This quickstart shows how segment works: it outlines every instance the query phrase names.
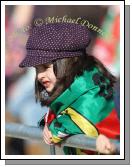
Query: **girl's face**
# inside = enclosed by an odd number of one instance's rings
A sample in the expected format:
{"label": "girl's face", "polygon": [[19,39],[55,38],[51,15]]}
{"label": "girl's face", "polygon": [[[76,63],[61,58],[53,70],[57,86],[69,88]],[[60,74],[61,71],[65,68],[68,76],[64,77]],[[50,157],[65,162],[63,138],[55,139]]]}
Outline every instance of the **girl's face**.
{"label": "girl's face", "polygon": [[37,78],[40,83],[44,86],[47,92],[51,92],[53,89],[56,83],[56,77],[53,70],[53,64],[48,64],[44,65],[40,65],[36,66],[37,74]]}

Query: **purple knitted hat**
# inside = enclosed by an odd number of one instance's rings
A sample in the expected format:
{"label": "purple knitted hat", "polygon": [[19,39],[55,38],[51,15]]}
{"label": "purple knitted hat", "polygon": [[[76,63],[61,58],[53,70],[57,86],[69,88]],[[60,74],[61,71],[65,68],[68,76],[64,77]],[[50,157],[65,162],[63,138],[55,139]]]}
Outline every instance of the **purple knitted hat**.
{"label": "purple knitted hat", "polygon": [[29,67],[47,63],[49,63],[55,60],[64,58],[69,57],[82,56],[86,48],[89,44],[90,40],[90,34],[87,28],[84,26],[78,24],[70,23],[50,23],[50,24],[34,27],[29,37],[26,45],[27,53],[25,58],[19,65],[19,67]]}

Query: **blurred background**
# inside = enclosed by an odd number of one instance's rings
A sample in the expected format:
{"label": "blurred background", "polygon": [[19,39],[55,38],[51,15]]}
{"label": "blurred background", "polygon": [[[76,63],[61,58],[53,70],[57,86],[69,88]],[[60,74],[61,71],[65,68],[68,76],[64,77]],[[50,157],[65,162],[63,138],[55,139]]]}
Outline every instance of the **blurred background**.
{"label": "blurred background", "polygon": [[[5,108],[6,122],[14,122],[21,123],[27,125],[33,126],[37,126],[37,123],[46,112],[49,109],[45,107],[41,108],[40,104],[35,102],[34,91],[34,86],[35,72],[33,68],[27,69],[22,69],[18,67],[19,64],[26,54],[25,45],[31,29],[35,26],[41,26],[47,20],[54,17],[54,20],[59,18],[63,18],[67,21],[71,19],[78,19],[87,26],[92,35],[92,40],[90,45],[87,49],[87,52],[95,56],[102,61],[107,68],[119,79],[120,73],[120,13],[119,6],[100,6],[102,5],[94,6],[89,5],[81,6],[48,6],[40,5],[33,6],[29,5],[25,6],[11,5],[6,5],[5,14],[5,44],[6,48],[5,63],[5,77],[6,85],[5,89],[6,97],[5,95],[6,101]],[[19,139],[7,138],[6,136],[6,143],[5,147],[6,155],[38,155],[49,154],[49,147],[44,143],[37,142],[33,140],[29,141]],[[118,101],[119,99],[119,82],[116,86],[118,90],[117,95],[115,100]],[[117,105],[118,110],[119,112],[119,105]],[[59,150],[57,154],[60,154]]]}

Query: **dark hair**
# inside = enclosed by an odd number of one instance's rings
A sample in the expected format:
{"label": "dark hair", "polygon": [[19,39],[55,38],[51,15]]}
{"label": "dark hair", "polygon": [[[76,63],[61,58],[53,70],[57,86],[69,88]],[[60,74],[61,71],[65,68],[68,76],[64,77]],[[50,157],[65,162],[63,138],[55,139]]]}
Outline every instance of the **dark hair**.
{"label": "dark hair", "polygon": [[69,58],[59,59],[53,62],[53,68],[56,78],[57,78],[57,82],[51,93],[49,93],[49,98],[47,99],[46,97],[46,99],[41,96],[41,92],[45,89],[44,88],[39,82],[36,77],[35,82],[35,91],[36,101],[40,101],[42,106],[44,105],[48,105],[64,91],[69,87],[74,80],[75,77],[82,75],[84,70],[88,70],[90,71],[96,66],[101,71],[104,76],[110,80],[110,85],[113,86],[113,85],[116,81],[116,79],[104,66],[98,59],[93,56],[85,54],[83,55],[85,56],[81,56]]}

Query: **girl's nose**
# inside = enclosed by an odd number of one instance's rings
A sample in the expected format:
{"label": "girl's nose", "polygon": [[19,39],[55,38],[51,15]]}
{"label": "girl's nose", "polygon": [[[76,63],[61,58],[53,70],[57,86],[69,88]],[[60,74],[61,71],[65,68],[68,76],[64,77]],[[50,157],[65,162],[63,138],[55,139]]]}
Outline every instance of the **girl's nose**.
{"label": "girl's nose", "polygon": [[43,80],[41,79],[45,78],[45,73],[44,72],[40,72],[40,74],[39,72],[37,76],[38,80]]}

